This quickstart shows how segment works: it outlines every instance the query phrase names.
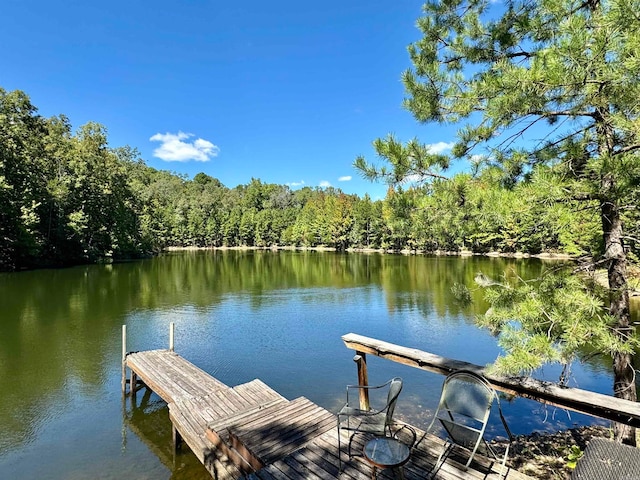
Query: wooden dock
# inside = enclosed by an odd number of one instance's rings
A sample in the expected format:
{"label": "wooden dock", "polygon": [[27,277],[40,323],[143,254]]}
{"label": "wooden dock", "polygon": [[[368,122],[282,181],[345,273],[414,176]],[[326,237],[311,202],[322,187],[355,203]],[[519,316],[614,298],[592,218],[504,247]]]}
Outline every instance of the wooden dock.
{"label": "wooden dock", "polygon": [[[371,466],[357,456],[347,461],[346,451],[342,453],[343,471],[339,473],[337,420],[335,415],[303,397],[288,400],[258,379],[231,388],[189,362],[171,350],[147,351],[123,354],[123,391],[128,383],[131,396],[141,388],[149,388],[167,402],[176,446],[185,442],[214,478],[222,480],[231,479],[263,480],[286,479],[328,479],[363,480],[371,478]],[[405,478],[411,480],[423,479],[431,472],[442,448],[442,441],[433,436],[427,436],[418,444],[404,468]],[[464,471],[454,452],[436,473],[435,479],[473,479],[500,478],[500,466],[484,460],[473,461],[471,469]],[[510,480],[526,480],[531,478],[509,468],[506,478]],[[378,478],[390,478],[390,472],[382,471]],[[131,378],[125,382],[124,375],[128,367]],[[354,443],[356,452],[361,446],[359,437]],[[412,426],[420,439],[425,433]],[[343,446],[347,440],[344,432]]]}

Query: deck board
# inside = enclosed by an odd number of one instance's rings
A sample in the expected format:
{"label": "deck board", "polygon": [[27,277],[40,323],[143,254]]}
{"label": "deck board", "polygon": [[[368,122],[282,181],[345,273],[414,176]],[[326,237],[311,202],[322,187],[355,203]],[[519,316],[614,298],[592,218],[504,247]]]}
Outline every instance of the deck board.
{"label": "deck board", "polygon": [[335,417],[329,412],[314,404],[303,396],[286,404],[278,405],[277,410],[267,416],[263,414],[249,418],[242,424],[229,425],[228,429],[234,444],[241,444],[248,450],[264,465],[272,463],[281,457],[285,456],[299,449],[312,439],[330,429],[335,428],[336,422]]}
{"label": "deck board", "polygon": [[175,353],[167,350],[154,350],[149,351],[130,353],[126,358],[127,366],[137,374],[139,378],[164,400],[169,403],[182,398],[207,394],[220,389],[230,389],[228,386],[216,379]]}
{"label": "deck board", "polygon": [[[349,438],[342,432],[342,473],[339,472],[337,417],[303,396],[290,401],[258,379],[238,386],[229,387],[170,350],[154,350],[127,354],[126,365],[149,388],[167,402],[171,422],[184,441],[213,477],[218,480],[232,480],[244,478],[248,480],[322,480],[331,478],[345,480],[368,480],[371,476],[371,467],[359,454],[347,460],[346,447]],[[501,465],[477,458],[466,472],[455,451],[438,470],[434,478],[445,480],[476,480],[499,477]],[[404,469],[406,480],[423,479],[430,473],[443,447],[442,440],[427,435],[418,445]],[[514,470],[508,470],[507,480],[527,480],[531,478]],[[354,439],[353,452],[361,453],[366,437]],[[391,472],[380,471],[379,479],[391,479]],[[420,440],[424,432],[412,426]]]}

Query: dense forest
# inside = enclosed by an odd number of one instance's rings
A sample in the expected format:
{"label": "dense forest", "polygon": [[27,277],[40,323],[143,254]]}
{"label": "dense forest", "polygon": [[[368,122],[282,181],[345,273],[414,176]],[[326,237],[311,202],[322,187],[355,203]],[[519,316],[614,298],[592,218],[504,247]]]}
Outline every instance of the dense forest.
{"label": "dense forest", "polygon": [[[43,118],[24,92],[0,90],[0,269],[6,270],[65,265],[139,257],[157,252],[167,247],[276,246],[333,247],[337,249],[368,248],[488,252],[523,253],[560,252],[578,256],[595,254],[602,249],[597,202],[577,208],[569,201],[549,202],[549,182],[544,168],[515,172],[491,165],[424,184],[407,184],[389,188],[386,198],[379,201],[346,194],[335,188],[302,188],[294,191],[286,185],[266,184],[257,179],[231,188],[203,172],[191,178],[147,166],[133,147],[109,147],[106,127],[92,122],[74,131],[65,115]],[[639,218],[636,208],[624,212],[631,258],[638,259]]]}

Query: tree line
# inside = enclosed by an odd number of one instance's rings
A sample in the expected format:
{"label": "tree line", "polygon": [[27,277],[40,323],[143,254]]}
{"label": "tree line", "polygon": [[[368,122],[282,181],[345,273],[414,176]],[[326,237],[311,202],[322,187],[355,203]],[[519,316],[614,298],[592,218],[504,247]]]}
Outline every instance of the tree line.
{"label": "tree line", "polygon": [[[509,178],[504,169],[489,165],[475,172],[440,178],[428,184],[390,187],[384,200],[347,194],[336,188],[303,188],[295,190],[286,185],[262,183],[259,179],[231,188],[203,172],[190,179],[183,175],[148,167],[131,146],[110,148],[105,127],[91,122],[74,131],[65,115],[43,118],[24,92],[0,90],[0,269],[9,270],[47,266],[60,266],[139,257],[170,247],[274,246],[329,247],[344,250],[351,248],[410,249],[424,251],[520,252],[525,253],[558,252],[576,255],[591,255],[602,249],[597,208],[577,208],[569,202],[548,202],[547,173],[540,169],[521,179]],[[637,211],[628,211],[629,238],[638,237]],[[637,247],[630,252],[637,257]]]}

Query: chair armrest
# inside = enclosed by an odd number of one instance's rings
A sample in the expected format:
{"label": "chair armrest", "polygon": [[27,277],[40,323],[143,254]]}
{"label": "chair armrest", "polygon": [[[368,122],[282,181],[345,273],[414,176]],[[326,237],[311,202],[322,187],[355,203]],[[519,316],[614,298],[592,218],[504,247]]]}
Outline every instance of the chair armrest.
{"label": "chair armrest", "polygon": [[346,385],[347,404],[349,404],[349,390],[351,389],[356,390],[370,390],[383,388],[389,385],[394,380],[392,379],[383,384],[371,386],[371,385]]}
{"label": "chair armrest", "polygon": [[[392,437],[403,442],[408,445],[409,449],[412,449],[416,443],[417,437],[417,433],[415,429],[411,426],[405,423],[396,423],[398,422],[392,424],[392,426],[399,427],[394,433],[393,431]],[[406,435],[401,435],[401,432],[403,432],[408,430],[408,434],[411,438],[410,442],[400,437],[404,437]]]}
{"label": "chair armrest", "polygon": [[350,389],[377,389],[382,388],[388,386],[391,382],[391,380],[381,385],[370,386],[372,385],[347,385],[347,391]]}

